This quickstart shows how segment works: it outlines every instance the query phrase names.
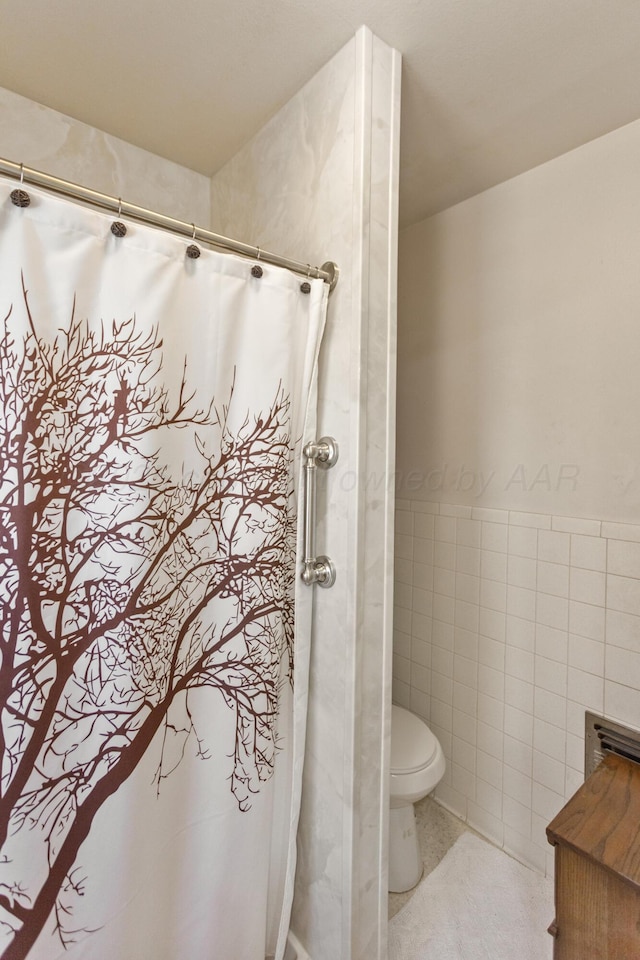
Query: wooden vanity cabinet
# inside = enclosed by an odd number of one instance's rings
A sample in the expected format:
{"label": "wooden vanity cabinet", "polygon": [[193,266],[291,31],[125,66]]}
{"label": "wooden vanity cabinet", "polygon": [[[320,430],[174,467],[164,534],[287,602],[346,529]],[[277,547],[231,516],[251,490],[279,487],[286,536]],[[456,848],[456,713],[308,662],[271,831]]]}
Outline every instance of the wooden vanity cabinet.
{"label": "wooden vanity cabinet", "polygon": [[609,754],[547,827],[548,841],[555,846],[555,901],[556,917],[548,931],[554,936],[554,960],[640,960],[640,764]]}

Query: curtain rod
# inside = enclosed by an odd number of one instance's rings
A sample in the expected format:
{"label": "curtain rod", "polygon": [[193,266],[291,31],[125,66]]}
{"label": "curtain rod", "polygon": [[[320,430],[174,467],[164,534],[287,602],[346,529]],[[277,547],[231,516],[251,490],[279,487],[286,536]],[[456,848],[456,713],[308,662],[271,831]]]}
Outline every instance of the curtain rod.
{"label": "curtain rod", "polygon": [[11,161],[0,158],[0,173],[19,179],[21,183],[27,183],[115,212],[119,215],[143,222],[241,255],[284,268],[311,278],[320,278],[329,284],[330,293],[337,283],[339,272],[337,265],[329,261],[318,267],[292,260],[247,244],[216,234],[210,231],[122,200]]}

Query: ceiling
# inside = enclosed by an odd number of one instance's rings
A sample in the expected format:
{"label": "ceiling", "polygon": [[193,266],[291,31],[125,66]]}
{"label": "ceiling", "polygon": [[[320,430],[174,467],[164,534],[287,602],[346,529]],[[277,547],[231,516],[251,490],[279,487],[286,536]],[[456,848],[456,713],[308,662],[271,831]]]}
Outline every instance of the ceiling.
{"label": "ceiling", "polygon": [[206,175],[212,175],[364,24],[403,55],[400,215],[402,225],[408,225],[640,117],[640,0],[322,0],[121,0],[0,0],[0,85]]}

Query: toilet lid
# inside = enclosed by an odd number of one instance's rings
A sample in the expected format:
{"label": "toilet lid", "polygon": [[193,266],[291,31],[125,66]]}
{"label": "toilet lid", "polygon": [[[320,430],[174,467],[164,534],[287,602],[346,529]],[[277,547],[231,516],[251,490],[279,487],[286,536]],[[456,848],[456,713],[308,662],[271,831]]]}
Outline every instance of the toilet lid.
{"label": "toilet lid", "polygon": [[437,739],[424,722],[414,714],[399,706],[393,704],[392,709],[391,738],[391,774],[397,774],[414,772],[428,765],[432,760],[437,751]]}

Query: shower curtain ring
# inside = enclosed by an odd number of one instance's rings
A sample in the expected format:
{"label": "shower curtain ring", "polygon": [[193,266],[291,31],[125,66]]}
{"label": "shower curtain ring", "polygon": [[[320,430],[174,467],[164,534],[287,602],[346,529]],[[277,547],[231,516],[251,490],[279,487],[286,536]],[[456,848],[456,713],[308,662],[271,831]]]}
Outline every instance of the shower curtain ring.
{"label": "shower curtain ring", "polygon": [[120,219],[122,208],[122,202],[121,198],[118,198],[118,214],[117,212],[118,219],[113,222],[110,229],[113,235],[120,238],[126,235],[127,231],[127,227]]}
{"label": "shower curtain ring", "polygon": [[[201,250],[194,242],[187,247],[186,254],[188,258],[193,259],[198,259],[201,254]],[[196,225],[192,221],[192,241],[195,240],[196,232]]]}
{"label": "shower curtain ring", "polygon": [[[10,197],[13,204],[19,207],[28,207],[30,204],[30,195],[24,190],[20,189],[16,189],[11,192]],[[24,181],[24,164],[20,163],[20,184],[22,185]]]}
{"label": "shower curtain ring", "polygon": [[[259,263],[255,263],[251,270],[251,275],[255,278],[261,278],[263,275],[263,270]],[[257,246],[257,260],[260,260],[261,251],[259,246]]]}
{"label": "shower curtain ring", "polygon": [[307,280],[300,285],[300,289],[303,294],[309,294],[311,290],[311,286],[308,279],[310,277],[311,267],[309,263],[307,263]]}

